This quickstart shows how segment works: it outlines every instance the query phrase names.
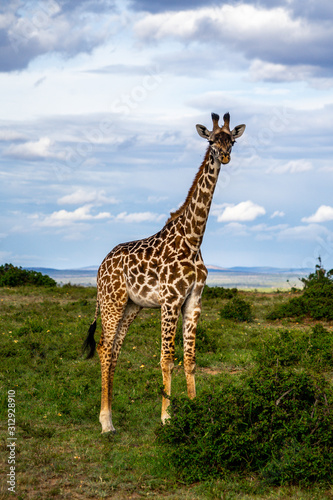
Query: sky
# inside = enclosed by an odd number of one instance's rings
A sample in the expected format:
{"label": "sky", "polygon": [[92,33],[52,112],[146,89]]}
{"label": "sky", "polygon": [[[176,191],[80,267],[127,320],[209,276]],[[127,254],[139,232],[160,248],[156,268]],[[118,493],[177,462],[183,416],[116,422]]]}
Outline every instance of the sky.
{"label": "sky", "polygon": [[230,164],[222,166],[202,246],[205,263],[222,267],[245,266],[268,266],[294,268],[314,268],[319,255],[326,270],[333,268],[333,5],[331,0],[252,0],[217,2],[194,0],[161,1],[151,0],[59,0],[31,1],[13,0],[0,5],[0,264],[7,262],[24,267],[48,267],[67,269],[98,265],[116,244],[149,236],[162,228],[170,212],[182,204],[205,154],[207,142],[196,133],[196,123],[212,128],[211,112],[231,114],[231,128],[245,122],[246,131],[233,147]]}

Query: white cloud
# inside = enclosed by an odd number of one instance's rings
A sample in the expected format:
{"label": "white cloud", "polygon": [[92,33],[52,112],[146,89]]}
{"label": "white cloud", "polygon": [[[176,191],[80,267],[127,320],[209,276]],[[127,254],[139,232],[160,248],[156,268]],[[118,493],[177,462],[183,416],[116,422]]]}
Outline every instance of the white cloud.
{"label": "white cloud", "polygon": [[[74,4],[73,10],[67,8],[62,11],[59,3],[54,1],[46,2],[26,2],[22,5],[18,2],[8,2],[7,11],[0,16],[0,27],[4,33],[0,41],[0,71],[10,71],[23,69],[27,67],[30,61],[41,55],[51,52],[59,52],[71,57],[83,52],[89,53],[93,48],[104,43],[118,28],[121,23],[119,16],[96,14],[85,12],[83,16],[80,10],[80,2],[66,2],[67,6]],[[88,2],[82,2],[86,7]],[[5,7],[1,10],[5,11]]]}
{"label": "white cloud", "polygon": [[249,234],[248,230],[246,225],[238,222],[230,222],[223,227],[223,234],[227,234],[238,237],[241,236],[248,236]]}
{"label": "white cloud", "polygon": [[261,240],[271,240],[275,239],[278,234],[282,231],[288,228],[288,224],[279,224],[272,226],[270,226],[264,223],[260,224],[258,224],[250,228],[250,230],[256,235],[256,239]]}
{"label": "white cloud", "polygon": [[58,199],[58,204],[82,204],[91,203],[98,204],[103,203],[114,204],[118,201],[113,197],[107,196],[104,190],[89,190],[80,188],[75,191]]}
{"label": "white cloud", "polygon": [[168,200],[168,196],[158,196],[152,195],[148,197],[148,203],[159,203],[159,202]]}
{"label": "white cloud", "polygon": [[24,140],[25,138],[25,136],[21,133],[17,131],[9,129],[1,129],[0,132],[0,141],[7,141]]}
{"label": "white cloud", "polygon": [[[298,36],[304,37],[307,30],[303,33],[299,29],[302,21],[291,19],[287,11],[282,8],[267,9],[246,4],[230,5],[226,4],[220,7],[211,7],[192,10],[185,10],[177,12],[168,12],[160,14],[149,14],[135,25],[136,34],[141,38],[151,38],[160,39],[168,36],[172,36],[184,39],[193,38],[202,33],[203,29],[206,25],[206,36],[213,37],[217,34],[227,40],[229,38],[243,42],[260,33],[260,37],[276,35],[280,38],[292,33],[294,38]],[[207,24],[211,29],[207,31]]]}
{"label": "white cloud", "polygon": [[240,203],[236,205],[229,204],[219,205],[221,206],[216,205],[212,210],[212,214],[217,216],[217,222],[231,222],[238,221],[242,222],[255,220],[258,216],[265,215],[266,211],[263,207],[249,200]]}
{"label": "white cloud", "polygon": [[279,224],[271,226],[268,225],[264,223],[263,223],[250,227],[251,231],[256,232],[273,232],[277,234],[278,232],[287,228],[289,226],[286,224]]}
{"label": "white cloud", "polygon": [[85,205],[71,212],[63,209],[58,211],[53,212],[51,215],[44,217],[44,219],[35,223],[39,226],[48,227],[62,227],[71,225],[75,223],[85,222],[92,220],[107,219],[112,217],[109,212],[101,212],[96,215],[91,214],[90,211],[92,207],[91,205]]}
{"label": "white cloud", "polygon": [[331,55],[328,49],[332,42],[332,31],[329,23],[321,22],[313,16],[306,16],[306,9],[302,9],[297,15],[293,15],[292,9],[288,7],[264,6],[248,4],[244,2],[239,2],[233,5],[225,4],[219,7],[207,7],[176,11],[170,11],[158,14],[148,14],[135,24],[135,33],[140,39],[148,41],[173,38],[186,43],[190,41],[202,43],[212,43],[217,50],[221,47],[227,55],[230,51],[242,53],[248,59],[253,61],[250,73],[252,80],[284,81],[307,80],[313,76],[326,77],[321,67],[325,64],[330,67]]}
{"label": "white cloud", "polygon": [[253,81],[259,81],[282,82],[288,81],[290,82],[298,80],[307,80],[313,72],[314,68],[308,65],[299,65],[291,66],[289,65],[263,61],[256,58],[251,64],[249,69],[250,79]]}
{"label": "white cloud", "polygon": [[115,217],[115,220],[127,223],[131,223],[152,222],[158,222],[165,219],[167,217],[163,214],[158,214],[147,211],[148,212],[144,212],[132,213],[128,214],[127,212],[123,212],[119,214]]}
{"label": "white cloud", "polygon": [[38,214],[31,214],[30,219],[34,220],[34,226],[41,227],[66,227],[94,220],[98,220],[109,219],[116,222],[129,223],[156,222],[165,221],[167,217],[163,214],[158,214],[150,212],[142,212],[132,213],[122,212],[115,216],[107,212],[100,212],[96,214],[91,213],[93,206],[92,204],[87,204],[72,211],[68,211],[63,209],[56,211],[51,214],[46,216],[42,216]]}
{"label": "white cloud", "polygon": [[302,159],[298,159],[296,160],[292,160],[284,164],[272,167],[267,170],[268,173],[282,174],[289,173],[293,174],[298,173],[305,172],[311,170],[312,170],[313,167],[311,162],[307,160]]}
{"label": "white cloud", "polygon": [[302,222],[313,223],[319,223],[328,221],[333,220],[333,207],[325,205],[321,205],[314,214],[308,217],[306,217],[302,218]]}
{"label": "white cloud", "polygon": [[42,137],[37,141],[30,141],[17,145],[13,144],[7,148],[4,152],[5,155],[23,159],[31,160],[38,159],[48,158],[56,155],[51,153],[50,149],[53,143],[50,138],[46,137]]}
{"label": "white cloud", "polygon": [[286,214],[282,211],[276,210],[278,211],[274,211],[274,212],[271,216],[271,218],[282,217],[286,216],[284,215]]}
{"label": "white cloud", "polygon": [[326,236],[331,233],[324,227],[318,224],[309,224],[309,225],[290,227],[283,230],[278,234],[278,239],[283,240],[287,239],[290,240],[301,240],[306,241],[308,240],[313,242],[317,240],[322,236]]}

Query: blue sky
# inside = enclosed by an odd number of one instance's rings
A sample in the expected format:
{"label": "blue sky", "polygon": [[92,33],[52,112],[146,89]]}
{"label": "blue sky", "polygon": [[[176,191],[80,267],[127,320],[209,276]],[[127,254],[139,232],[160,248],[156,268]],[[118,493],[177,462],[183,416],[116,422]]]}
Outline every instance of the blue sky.
{"label": "blue sky", "polygon": [[0,90],[1,94],[0,155],[0,262],[24,266],[75,268],[99,264],[106,254],[118,243],[151,235],[162,227],[170,212],[182,203],[204,156],[207,144],[195,131],[197,122],[211,128],[211,112],[231,114],[231,127],[245,122],[247,130],[234,146],[230,163],[222,168],[202,248],[205,263],[225,267],[246,266],[313,267],[319,254],[326,268],[333,268],[333,58],[333,3],[329,0],[293,0],[224,2],[128,0],[75,0],[23,1],[15,0],[0,6]]}

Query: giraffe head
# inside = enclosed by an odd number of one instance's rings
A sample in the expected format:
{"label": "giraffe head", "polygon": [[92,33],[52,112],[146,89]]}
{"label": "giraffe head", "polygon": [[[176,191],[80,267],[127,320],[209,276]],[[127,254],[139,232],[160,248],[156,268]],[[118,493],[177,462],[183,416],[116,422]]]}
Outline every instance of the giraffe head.
{"label": "giraffe head", "polygon": [[210,146],[213,156],[222,163],[225,164],[229,163],[231,150],[236,139],[242,135],[245,129],[245,125],[244,124],[236,126],[231,132],[229,127],[230,121],[230,114],[226,113],[223,117],[224,123],[221,128],[218,123],[219,119],[219,115],[212,113],[213,126],[213,130],[209,131],[204,125],[196,125],[197,130],[199,135],[209,141]]}

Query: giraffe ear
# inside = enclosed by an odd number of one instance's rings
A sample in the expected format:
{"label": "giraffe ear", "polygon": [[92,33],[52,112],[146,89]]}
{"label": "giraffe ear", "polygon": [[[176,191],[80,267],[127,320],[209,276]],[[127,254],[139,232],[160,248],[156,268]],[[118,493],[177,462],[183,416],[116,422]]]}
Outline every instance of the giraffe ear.
{"label": "giraffe ear", "polygon": [[244,124],[242,124],[237,126],[232,130],[231,134],[233,139],[239,138],[243,134],[246,127],[246,125]]}
{"label": "giraffe ear", "polygon": [[198,133],[202,138],[209,139],[211,133],[205,126],[197,124],[196,127]]}

